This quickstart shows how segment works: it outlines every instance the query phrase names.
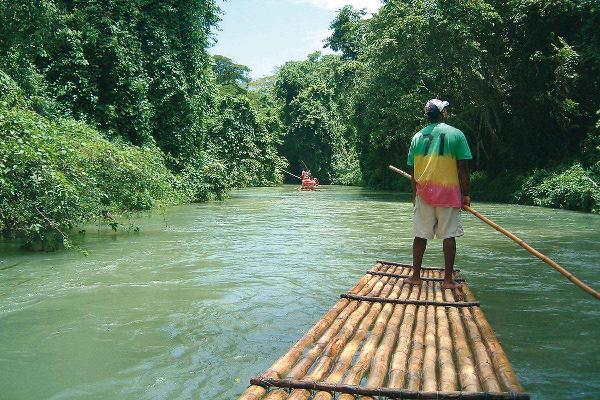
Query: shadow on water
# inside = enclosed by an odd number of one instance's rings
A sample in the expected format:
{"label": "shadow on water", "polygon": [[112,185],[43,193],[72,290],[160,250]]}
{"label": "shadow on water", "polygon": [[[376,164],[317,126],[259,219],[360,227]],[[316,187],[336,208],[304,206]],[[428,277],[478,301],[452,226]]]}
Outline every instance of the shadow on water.
{"label": "shadow on water", "polygon": [[19,263],[21,262],[18,262],[11,265],[3,266],[0,265],[0,271],[7,270],[11,268],[13,268],[21,264]]}

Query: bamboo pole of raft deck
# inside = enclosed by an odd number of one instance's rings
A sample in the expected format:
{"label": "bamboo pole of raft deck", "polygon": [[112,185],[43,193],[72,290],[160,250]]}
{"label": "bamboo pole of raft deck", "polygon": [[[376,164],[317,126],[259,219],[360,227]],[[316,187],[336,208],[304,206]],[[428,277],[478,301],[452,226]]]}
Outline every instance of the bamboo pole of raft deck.
{"label": "bamboo pole of raft deck", "polygon": [[[390,366],[389,382],[388,386],[392,388],[403,388],[405,381],[408,357],[411,349],[413,327],[415,322],[417,306],[408,304],[405,309],[403,319],[400,328],[398,340],[392,358]],[[419,298],[423,287],[421,285],[415,287],[419,290],[413,290],[411,293],[410,299],[415,300]]]}
{"label": "bamboo pole of raft deck", "polygon": [[[493,330],[486,319],[481,309],[475,309],[473,312],[477,324],[484,338],[495,369],[498,373],[498,377],[503,387],[512,392],[522,392],[523,388],[518,382],[516,375],[505,353],[497,339]],[[475,298],[467,286],[463,286],[463,290],[465,293],[466,300],[471,300]]]}
{"label": "bamboo pole of raft deck", "polygon": [[288,399],[288,392],[284,389],[279,388],[271,391],[266,399],[273,400],[284,400]]}
{"label": "bamboo pole of raft deck", "polygon": [[[577,286],[600,301],[600,292],[592,288],[584,282],[579,279],[572,273],[547,256],[537,250],[518,237],[481,214],[471,207],[465,205],[463,208],[499,232],[503,234],[515,242],[526,250],[531,254],[543,261],[556,270]],[[400,174],[409,179],[413,179],[410,175],[403,171],[389,164],[390,169]]]}
{"label": "bamboo pole of raft deck", "polygon": [[[408,362],[406,387],[410,390],[419,391],[421,384],[421,374],[424,350],[424,346],[426,307],[420,306],[417,307],[415,325],[411,343],[412,345]],[[427,285],[423,283],[421,291],[421,296],[426,298],[427,292]]]}
{"label": "bamboo pole of raft deck", "polygon": [[[306,347],[317,340],[322,334],[328,330],[337,319],[343,319],[342,315],[344,310],[349,307],[355,307],[350,300],[344,299],[336,303],[332,309],[328,312],[295,344],[270,368],[261,375],[270,378],[279,379],[296,361],[303,352]],[[350,291],[360,294],[368,294],[370,290],[379,279],[371,279],[371,276],[365,275],[358,282]],[[252,385],[240,396],[239,400],[258,400],[266,393],[266,389],[262,386]]]}
{"label": "bamboo pole of raft deck", "polygon": [[[348,306],[333,323],[314,346],[294,365],[288,375],[288,378],[299,379],[303,377],[314,362],[321,354],[325,347],[336,334],[348,318],[357,318],[364,309],[359,309],[357,302],[351,302]],[[380,293],[389,278],[383,278],[385,279],[371,280],[376,283],[370,287],[366,286],[362,290],[369,293]]]}
{"label": "bamboo pole of raft deck", "polygon": [[[375,326],[368,339],[362,347],[360,355],[352,369],[345,379],[345,383],[360,383],[368,369],[370,374],[367,385],[371,386],[375,380],[379,381],[385,379],[386,355],[381,353],[381,347],[377,347],[382,337],[389,333],[390,325],[397,327],[398,323],[393,321],[399,319],[398,313],[402,313],[402,308],[396,308],[391,304],[385,304],[380,314]],[[410,292],[413,288],[409,285],[402,283],[402,297],[408,296]],[[341,395],[340,400],[346,399],[347,395]]]}
{"label": "bamboo pole of raft deck", "polygon": [[[331,373],[326,378],[323,382],[335,384],[340,382],[351,363],[362,342],[369,332],[368,328],[365,324],[361,324],[361,327],[356,331],[352,341],[344,349]],[[377,332],[383,326],[389,326],[388,319],[392,306],[388,305],[383,306],[379,303],[378,307],[374,307],[377,318],[375,322],[375,327],[372,332]],[[399,281],[390,297],[396,298],[409,295],[410,285],[405,285]],[[332,393],[321,391],[316,393],[312,400],[332,400]]]}
{"label": "bamboo pole of raft deck", "polygon": [[[309,380],[320,381],[330,369],[333,362],[341,351],[345,349],[347,344],[352,345],[352,341],[348,342],[351,338],[357,334],[364,336],[368,331],[371,325],[381,308],[374,305],[370,307],[367,305],[363,304],[358,308],[368,312],[366,315],[357,313],[354,319],[350,318],[342,329],[334,339],[330,342],[321,355],[316,365],[305,379]],[[397,296],[399,291],[396,285],[398,279],[390,279],[382,290],[382,295],[386,296],[391,294]],[[288,400],[306,400],[311,397],[311,392],[307,390],[299,389],[292,392]],[[361,339],[356,344],[357,347],[360,343]]]}
{"label": "bamboo pole of raft deck", "polygon": [[[457,390],[457,374],[455,364],[453,358],[453,346],[450,334],[450,327],[447,315],[447,310],[443,307],[437,307],[436,310],[438,339],[439,345],[439,352],[438,364],[440,373],[439,386],[439,391],[452,391]],[[436,301],[443,301],[443,295],[441,285],[436,285],[434,297]]]}
{"label": "bamboo pole of raft deck", "polygon": [[[387,373],[389,366],[389,360],[399,331],[399,327],[407,305],[394,305],[393,313],[388,321],[385,332],[377,350],[372,360],[366,386],[375,387],[381,387],[386,379]],[[401,298],[407,298],[413,292],[417,292],[421,289],[411,285],[405,284],[403,290]],[[361,400],[373,400],[373,397],[362,397]]]}
{"label": "bamboo pole of raft deck", "polygon": [[[458,309],[454,307],[447,309],[450,325],[452,338],[454,339],[453,346],[457,355],[458,367],[458,374],[461,391],[478,392],[482,390],[478,379],[476,373],[473,356],[466,340],[466,337]],[[447,289],[443,290],[446,302],[449,297],[453,299],[454,295],[452,290]]]}
{"label": "bamboo pole of raft deck", "polygon": [[[437,331],[435,311],[436,307],[428,306],[427,305],[426,310],[425,350],[423,365],[423,382],[422,391],[438,391],[438,382],[436,367],[437,361],[437,345],[436,343]],[[427,300],[434,301],[434,289],[435,283],[430,281],[426,283],[428,287],[428,291]],[[430,275],[428,270],[428,275]]]}
{"label": "bamboo pole of raft deck", "polygon": [[484,344],[477,326],[470,311],[468,310],[461,310],[463,323],[466,328],[472,350],[475,357],[477,369],[479,370],[479,377],[484,391],[493,392],[498,392],[502,391],[500,385],[494,372],[493,366],[488,354],[487,350]]}
{"label": "bamboo pole of raft deck", "polygon": [[[289,378],[299,379],[303,377],[310,368],[314,362],[321,354],[329,342],[332,340],[342,327],[350,321],[360,320],[364,314],[367,307],[366,305],[355,302],[348,305],[347,315],[344,315],[344,318],[337,318],[324,335],[315,344],[291,369],[288,375]],[[377,281],[370,292],[371,293],[380,293],[388,282],[389,278],[385,278]]]}
{"label": "bamboo pole of raft deck", "polygon": [[[392,309],[393,308],[390,304],[386,304],[382,313],[370,335],[363,345],[359,356],[354,365],[347,374],[344,380],[346,384],[358,385],[369,368],[370,365],[377,346],[384,331]],[[354,396],[347,394],[343,394],[339,396],[339,400],[353,400]]]}
{"label": "bamboo pole of raft deck", "polygon": [[[373,321],[377,318],[373,332],[377,331],[378,327],[387,322],[387,319],[384,305],[378,304],[372,306],[368,316],[355,331],[353,339],[351,343],[345,347],[336,365],[325,381],[337,383],[345,372],[352,361],[354,356],[362,342],[368,333]],[[393,290],[388,296],[392,298],[398,298],[400,294],[400,290],[403,285],[396,280],[393,281]],[[331,398],[329,393],[317,393],[314,399],[325,398]]]}
{"label": "bamboo pole of raft deck", "polygon": [[[365,372],[368,367],[368,357],[370,357],[370,353],[366,351],[364,346],[360,356],[359,361],[362,360],[362,363],[357,362],[349,372],[344,379],[344,384],[353,385],[359,384]],[[418,298],[421,287],[416,285],[410,292],[410,297],[414,299]],[[354,400],[353,396],[345,394],[341,394],[338,400]],[[415,308],[414,304],[407,307]],[[406,307],[405,304],[401,306]],[[413,314],[414,317],[414,311]]]}

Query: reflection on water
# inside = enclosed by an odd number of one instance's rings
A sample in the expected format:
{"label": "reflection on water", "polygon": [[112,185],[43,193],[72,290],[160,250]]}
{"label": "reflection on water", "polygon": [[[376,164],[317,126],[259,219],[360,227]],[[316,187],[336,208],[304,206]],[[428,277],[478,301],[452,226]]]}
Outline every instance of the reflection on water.
{"label": "reflection on water", "polygon": [[[115,235],[90,229],[82,245],[90,254],[87,258],[76,252],[25,254],[3,249],[0,256],[0,397],[10,399],[231,399],[244,390],[250,377],[266,369],[357,281],[376,259],[411,261],[411,206],[408,195],[354,188],[326,187],[320,192],[297,192],[293,186],[240,190],[229,201],[172,208],[166,214],[140,220],[141,232]],[[458,241],[458,262],[510,358],[522,383],[539,399],[600,399],[600,308],[597,302],[519,247],[471,216],[463,215],[467,235]],[[477,203],[473,206],[595,286],[600,287],[600,216],[529,207]],[[425,257],[425,264],[442,265],[441,242],[433,241]]]}

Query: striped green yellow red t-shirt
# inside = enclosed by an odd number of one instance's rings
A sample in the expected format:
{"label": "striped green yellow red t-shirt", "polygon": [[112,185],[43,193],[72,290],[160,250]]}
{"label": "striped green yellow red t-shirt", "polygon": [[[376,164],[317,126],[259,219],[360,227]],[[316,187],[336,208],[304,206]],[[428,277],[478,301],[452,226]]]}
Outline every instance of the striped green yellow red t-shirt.
{"label": "striped green yellow red t-shirt", "polygon": [[466,138],[462,131],[444,123],[432,123],[417,133],[412,139],[409,151],[407,164],[414,167],[414,173],[417,189],[417,193],[424,201],[433,206],[460,208],[462,204],[457,165],[457,160],[471,159],[472,157]]}

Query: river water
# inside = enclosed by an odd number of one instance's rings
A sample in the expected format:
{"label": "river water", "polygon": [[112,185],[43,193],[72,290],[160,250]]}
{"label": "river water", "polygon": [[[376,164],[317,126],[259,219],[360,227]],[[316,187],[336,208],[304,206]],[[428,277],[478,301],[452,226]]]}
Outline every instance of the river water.
{"label": "river water", "polygon": [[[237,190],[229,201],[177,207],[134,221],[141,231],[114,233],[90,227],[80,245],[90,253],[87,257],[76,251],[48,253],[20,253],[10,244],[0,247],[0,399],[235,399],[245,388],[249,379],[267,368],[328,310],[378,259],[411,262],[411,206],[408,195],[347,187],[325,187],[317,193],[299,192],[292,186]],[[600,303],[504,237],[470,215],[462,215],[467,235],[458,241],[457,265],[461,268],[510,359],[523,386],[538,399],[600,399]],[[600,288],[600,216],[532,207],[474,203],[474,207],[595,286]],[[424,260],[425,265],[442,265],[441,242],[432,241]]]}

